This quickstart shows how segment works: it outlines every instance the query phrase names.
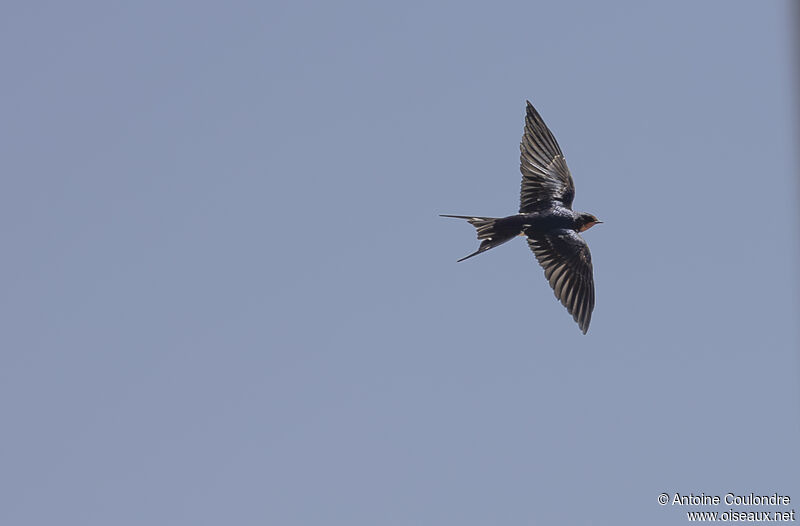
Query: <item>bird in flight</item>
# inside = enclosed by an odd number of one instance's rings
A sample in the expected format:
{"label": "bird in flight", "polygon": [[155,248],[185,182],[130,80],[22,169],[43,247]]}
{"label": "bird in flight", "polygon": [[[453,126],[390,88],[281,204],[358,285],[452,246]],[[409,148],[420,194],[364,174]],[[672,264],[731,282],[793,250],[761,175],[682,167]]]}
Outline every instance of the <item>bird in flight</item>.
{"label": "bird in flight", "polygon": [[588,329],[595,301],[592,263],[588,245],[579,234],[601,222],[592,214],[572,211],[572,204],[575,193],[574,183],[563,154],[555,138],[529,100],[526,109],[525,127],[520,147],[520,156],[522,177],[520,213],[503,218],[451,215],[441,216],[466,220],[477,229],[477,236],[481,243],[477,251],[459,260],[460,262],[498,246],[517,236],[526,236],[528,244],[544,271],[546,277],[556,296],[572,316],[585,335]]}

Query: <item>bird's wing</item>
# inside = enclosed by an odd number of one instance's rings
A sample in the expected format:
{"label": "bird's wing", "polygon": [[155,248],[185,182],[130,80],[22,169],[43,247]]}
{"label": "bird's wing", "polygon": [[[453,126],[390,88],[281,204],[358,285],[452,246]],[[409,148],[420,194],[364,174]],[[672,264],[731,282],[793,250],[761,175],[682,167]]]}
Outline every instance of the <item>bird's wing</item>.
{"label": "bird's wing", "polygon": [[555,201],[562,206],[571,208],[575,192],[573,180],[562,152],[555,138],[531,103],[527,102],[524,134],[520,146],[521,154],[520,159],[522,176],[520,213],[533,212],[549,206]]}
{"label": "bird's wing", "polygon": [[582,237],[572,230],[559,230],[554,233],[527,238],[529,245],[543,269],[546,277],[556,296],[572,315],[583,333],[587,332],[590,322],[595,300],[594,294],[593,271],[590,252],[588,246]]}

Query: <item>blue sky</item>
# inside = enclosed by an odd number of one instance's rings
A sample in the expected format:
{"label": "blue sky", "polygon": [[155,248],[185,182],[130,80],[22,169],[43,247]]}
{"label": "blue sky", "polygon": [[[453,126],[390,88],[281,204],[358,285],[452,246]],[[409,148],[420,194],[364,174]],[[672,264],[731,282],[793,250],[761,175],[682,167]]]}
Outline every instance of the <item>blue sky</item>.
{"label": "blue sky", "polygon": [[[4,244],[2,313],[0,522],[13,525],[266,524],[293,525],[681,524],[687,509],[656,503],[660,492],[784,494],[799,502],[798,221],[788,2],[697,2],[297,3],[165,3],[7,3],[0,18],[0,51],[4,66],[0,230]],[[460,264],[455,261],[476,249],[473,228],[438,213],[502,216],[517,212],[519,152],[526,98],[535,104],[562,147],[576,182],[575,207],[606,221],[585,234],[594,260],[597,303],[586,337],[555,298],[522,239]]]}

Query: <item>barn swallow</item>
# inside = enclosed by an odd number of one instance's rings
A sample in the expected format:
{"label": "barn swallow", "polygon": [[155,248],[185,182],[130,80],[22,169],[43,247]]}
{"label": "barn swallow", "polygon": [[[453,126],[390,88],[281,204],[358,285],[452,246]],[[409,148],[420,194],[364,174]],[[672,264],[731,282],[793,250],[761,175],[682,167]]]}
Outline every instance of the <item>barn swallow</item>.
{"label": "barn swallow", "polygon": [[592,214],[572,211],[572,204],[575,193],[574,183],[563,154],[555,138],[529,100],[526,109],[525,127],[520,147],[520,156],[522,177],[520,213],[503,218],[451,215],[441,215],[466,220],[477,229],[477,236],[481,243],[477,251],[459,260],[463,261],[507,242],[517,236],[526,236],[528,244],[542,268],[546,277],[556,296],[571,314],[584,335],[588,330],[595,301],[592,261],[588,245],[579,234],[601,222]]}

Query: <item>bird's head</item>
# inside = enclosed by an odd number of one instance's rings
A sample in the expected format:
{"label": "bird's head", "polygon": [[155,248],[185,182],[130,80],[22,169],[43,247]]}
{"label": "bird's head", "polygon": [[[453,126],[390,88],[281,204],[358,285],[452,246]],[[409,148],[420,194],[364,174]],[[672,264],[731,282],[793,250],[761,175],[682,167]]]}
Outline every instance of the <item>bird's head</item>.
{"label": "bird's head", "polygon": [[597,217],[591,214],[587,213],[581,213],[577,220],[578,226],[578,231],[582,232],[587,230],[598,223],[603,223]]}

